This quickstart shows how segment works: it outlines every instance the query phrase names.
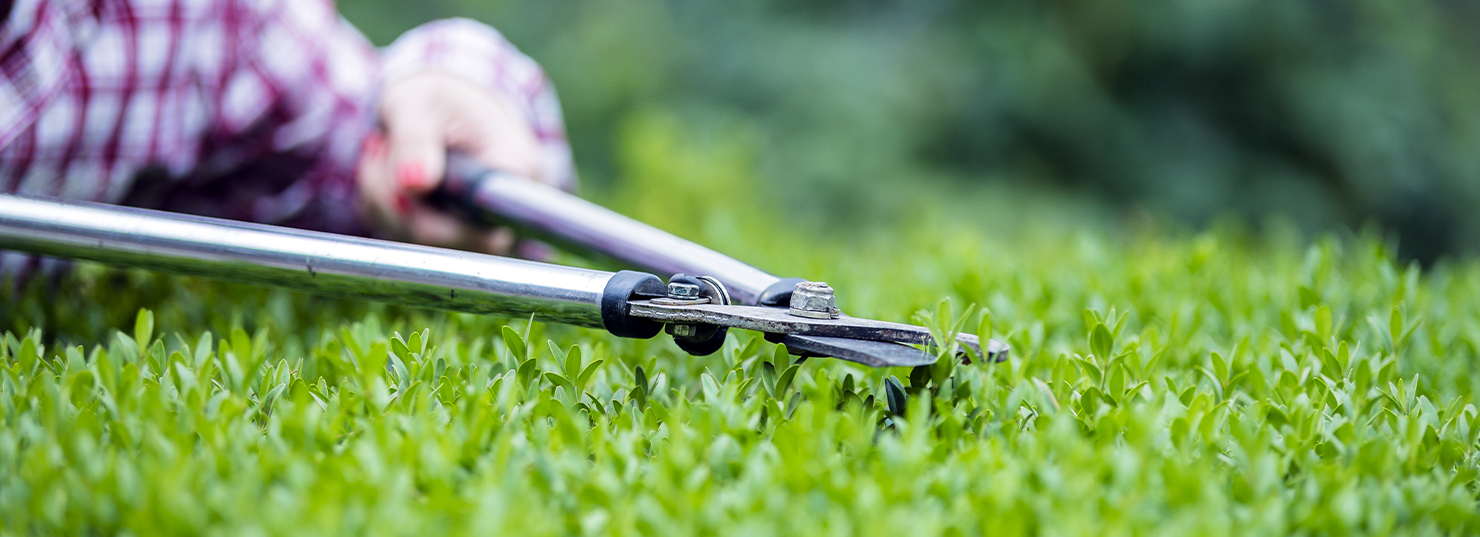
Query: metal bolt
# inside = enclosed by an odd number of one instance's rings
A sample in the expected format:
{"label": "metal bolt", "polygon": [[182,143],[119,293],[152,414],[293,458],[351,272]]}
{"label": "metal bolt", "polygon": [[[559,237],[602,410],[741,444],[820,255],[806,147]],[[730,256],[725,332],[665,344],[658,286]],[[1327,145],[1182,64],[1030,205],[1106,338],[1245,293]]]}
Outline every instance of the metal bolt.
{"label": "metal bolt", "polygon": [[666,326],[669,328],[668,332],[675,337],[691,337],[697,334],[698,330],[697,326],[686,324],[670,324]]}
{"label": "metal bolt", "polygon": [[669,282],[667,288],[668,298],[677,299],[693,299],[700,298],[701,286],[693,284],[681,282]]}
{"label": "metal bolt", "polygon": [[791,297],[789,313],[795,316],[819,319],[828,319],[837,318],[842,314],[836,306],[835,298],[833,289],[826,282],[801,282],[796,284]]}

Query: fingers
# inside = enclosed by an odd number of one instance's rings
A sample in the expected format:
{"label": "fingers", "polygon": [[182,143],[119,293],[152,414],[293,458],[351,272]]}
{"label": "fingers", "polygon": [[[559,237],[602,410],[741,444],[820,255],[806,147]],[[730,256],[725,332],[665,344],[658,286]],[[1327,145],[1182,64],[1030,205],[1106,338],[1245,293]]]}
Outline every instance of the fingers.
{"label": "fingers", "polygon": [[365,212],[381,231],[395,238],[422,243],[502,254],[510,252],[515,241],[510,230],[478,230],[454,216],[437,211],[420,200],[440,184],[446,169],[446,156],[449,150],[458,151],[495,169],[541,181],[541,146],[528,120],[504,96],[448,73],[428,71],[406,76],[387,85],[381,95],[379,105],[383,138],[371,135],[362,152],[358,177]]}
{"label": "fingers", "polygon": [[503,103],[503,99],[479,89],[478,100],[485,103],[478,113],[453,119],[448,128],[450,145],[454,149],[463,152],[475,160],[491,168],[523,177],[539,180],[540,176],[539,156],[541,151],[538,142],[522,116]]}
{"label": "fingers", "polygon": [[507,97],[453,75],[432,71],[406,77],[389,85],[381,99],[381,115],[391,153],[391,165],[402,188],[417,194],[431,191],[440,181],[445,169],[445,154],[450,149],[459,151],[492,168],[541,181],[540,145],[527,119],[512,105]]}
{"label": "fingers", "polygon": [[470,228],[459,218],[426,206],[418,201],[412,200],[410,210],[402,217],[410,240],[416,243],[458,248],[466,248],[470,246]]}
{"label": "fingers", "polygon": [[493,229],[480,232],[476,238],[478,242],[477,248],[483,251],[499,255],[507,255],[512,251],[516,241],[514,233],[508,228],[500,228]]}
{"label": "fingers", "polygon": [[404,197],[400,194],[401,190],[395,183],[394,174],[390,172],[384,136],[376,132],[369,135],[362,146],[356,177],[358,186],[361,214],[379,228],[385,228],[387,223],[397,220],[398,205],[397,196]]}
{"label": "fingers", "polygon": [[514,233],[506,228],[485,230],[468,226],[462,219],[434,209],[419,202],[411,201],[412,208],[405,218],[408,228],[409,239],[416,243],[437,245],[498,255],[506,255],[511,251],[515,241]]}
{"label": "fingers", "polygon": [[359,186],[362,214],[389,238],[425,244],[471,250],[506,256],[512,249],[515,239],[509,229],[481,230],[469,226],[459,218],[439,211],[407,193],[402,187],[390,162],[389,151],[382,134],[373,133],[367,137],[362,150],[357,177]]}
{"label": "fingers", "polygon": [[437,87],[430,87],[421,79],[413,77],[387,87],[381,111],[381,116],[389,149],[389,166],[400,189],[414,195],[424,194],[431,191],[440,183],[445,167],[445,155],[447,150],[446,127],[449,119],[444,100],[439,98]]}

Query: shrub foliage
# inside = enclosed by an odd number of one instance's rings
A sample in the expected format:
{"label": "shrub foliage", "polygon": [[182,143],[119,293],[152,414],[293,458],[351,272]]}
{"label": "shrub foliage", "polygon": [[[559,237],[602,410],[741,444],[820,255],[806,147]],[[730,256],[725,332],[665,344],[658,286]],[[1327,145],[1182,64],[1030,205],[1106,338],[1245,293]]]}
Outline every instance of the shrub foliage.
{"label": "shrub foliage", "polygon": [[[621,341],[595,332],[534,323],[373,307],[352,323],[336,319],[362,305],[144,274],[82,269],[55,292],[122,306],[156,296],[158,313],[140,310],[128,330],[87,341],[89,319],[67,318],[67,298],[48,304],[42,289],[8,299],[12,329],[37,319],[57,327],[5,333],[0,359],[0,524],[11,532],[202,533],[215,529],[280,533],[678,533],[711,532],[983,533],[1165,531],[1170,533],[1476,531],[1476,346],[1478,266],[1452,264],[1427,275],[1396,265],[1379,241],[1325,241],[1308,248],[1247,245],[1232,232],[1183,239],[1082,240],[1049,256],[994,262],[1000,252],[940,246],[927,270],[887,260],[912,296],[969,296],[991,313],[966,317],[948,301],[915,317],[922,322],[1008,338],[1016,351],[1009,362],[876,371],[818,358],[799,363],[756,336],[737,335],[713,358],[686,357],[665,341]],[[854,289],[859,309],[902,315],[909,301]],[[174,297],[204,296],[203,305]]]}
{"label": "shrub foliage", "polygon": [[824,358],[799,362],[754,334],[736,333],[714,357],[688,357],[666,340],[622,340],[594,331],[520,320],[420,311],[89,266],[0,297],[0,533],[269,534],[1023,534],[1476,533],[1479,309],[1480,263],[1444,262],[1427,272],[1396,262],[1389,244],[1369,236],[1304,241],[1275,229],[1255,234],[1231,225],[1193,236],[1151,229],[1116,237],[1039,217],[1020,229],[952,221],[954,202],[969,216],[1028,214],[1032,199],[1003,196],[939,198],[904,227],[831,232],[781,227],[737,191],[749,175],[724,152],[708,153],[658,122],[639,127],[625,158],[642,196],[615,195],[627,211],[740,255],[783,274],[826,275],[848,313],[1004,338],[1014,346],[1011,360],[995,364],[943,362],[914,370],[871,370]]}

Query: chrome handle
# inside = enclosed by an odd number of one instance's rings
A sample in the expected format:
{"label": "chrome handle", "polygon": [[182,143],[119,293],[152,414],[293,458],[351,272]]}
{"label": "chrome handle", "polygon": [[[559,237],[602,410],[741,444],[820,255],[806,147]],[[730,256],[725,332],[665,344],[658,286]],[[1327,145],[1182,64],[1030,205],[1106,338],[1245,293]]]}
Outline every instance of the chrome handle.
{"label": "chrome handle", "polygon": [[0,194],[0,248],[239,282],[283,287],[313,293],[467,312],[527,317],[531,314],[544,321],[603,328],[602,303],[614,273],[561,266],[439,248],[117,206]]}
{"label": "chrome handle", "polygon": [[593,252],[635,268],[665,277],[679,273],[710,276],[722,282],[736,302],[751,304],[780,278],[713,250],[615,212],[548,185],[486,168],[464,157],[450,156],[445,184],[437,195],[446,203],[460,207],[476,220],[490,225],[508,225],[524,233],[576,251]]}

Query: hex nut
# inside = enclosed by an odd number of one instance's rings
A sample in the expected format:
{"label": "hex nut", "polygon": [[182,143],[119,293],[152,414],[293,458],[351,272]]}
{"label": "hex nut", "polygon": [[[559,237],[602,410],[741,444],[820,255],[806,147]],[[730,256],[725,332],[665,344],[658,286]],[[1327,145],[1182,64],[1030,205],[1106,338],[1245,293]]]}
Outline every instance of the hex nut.
{"label": "hex nut", "polygon": [[828,319],[837,318],[842,314],[836,306],[834,291],[826,282],[798,282],[795,287],[791,296],[789,313],[795,316],[818,319]]}
{"label": "hex nut", "polygon": [[700,298],[702,287],[698,285],[681,282],[670,282],[667,286],[668,298],[679,299],[693,299]]}
{"label": "hex nut", "polygon": [[698,331],[698,327],[688,324],[667,324],[669,334],[675,337],[692,337],[696,335]]}

